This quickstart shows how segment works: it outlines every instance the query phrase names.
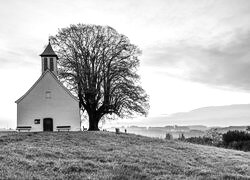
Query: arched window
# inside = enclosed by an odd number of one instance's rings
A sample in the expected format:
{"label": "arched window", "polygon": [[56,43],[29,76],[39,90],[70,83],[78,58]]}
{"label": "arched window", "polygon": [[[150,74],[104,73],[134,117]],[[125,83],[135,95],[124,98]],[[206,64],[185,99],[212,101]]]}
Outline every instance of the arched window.
{"label": "arched window", "polygon": [[48,68],[48,65],[47,58],[44,58],[44,70],[45,72]]}
{"label": "arched window", "polygon": [[53,71],[54,71],[54,67],[53,58],[50,58],[50,70]]}

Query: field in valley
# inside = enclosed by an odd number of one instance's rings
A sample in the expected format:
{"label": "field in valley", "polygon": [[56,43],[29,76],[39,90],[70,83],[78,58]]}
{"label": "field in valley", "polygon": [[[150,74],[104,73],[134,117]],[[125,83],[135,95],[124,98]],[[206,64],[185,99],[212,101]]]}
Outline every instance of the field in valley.
{"label": "field in valley", "polygon": [[118,134],[107,132],[62,132],[40,133],[0,133],[0,179],[104,179],[116,180],[135,179],[250,179],[250,153],[213,147],[197,145],[182,142],[159,139],[130,134]]}

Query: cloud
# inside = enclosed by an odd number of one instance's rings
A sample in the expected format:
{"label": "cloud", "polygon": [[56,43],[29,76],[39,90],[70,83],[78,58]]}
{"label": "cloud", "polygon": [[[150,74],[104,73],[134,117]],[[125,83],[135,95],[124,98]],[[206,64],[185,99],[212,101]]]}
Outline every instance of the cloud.
{"label": "cloud", "polygon": [[[29,67],[33,67],[39,65],[40,65],[40,59],[39,54],[42,52],[43,48],[40,42],[39,44],[36,39],[34,40],[27,37],[20,40],[16,39],[10,39],[1,44],[0,45],[0,52],[1,56],[0,61],[0,68],[6,68]],[[0,31],[0,35],[1,37],[1,33]]]}
{"label": "cloud", "polygon": [[190,42],[190,39],[186,41],[179,41],[174,44],[167,44],[167,43],[151,47],[144,50],[145,54],[143,59],[146,66],[156,67],[159,72],[185,79],[226,88],[238,89],[250,91],[250,31],[236,30],[234,31],[217,37],[217,42],[213,42],[209,44],[201,44]]}
{"label": "cloud", "polygon": [[37,65],[40,61],[39,60],[38,54],[37,57],[34,55],[34,52],[28,52],[31,50],[19,48],[21,49],[15,51],[8,49],[0,49],[0,53],[2,57],[0,59],[0,69],[3,68],[8,68],[13,67],[11,68],[21,67],[25,67],[29,66],[33,67]]}

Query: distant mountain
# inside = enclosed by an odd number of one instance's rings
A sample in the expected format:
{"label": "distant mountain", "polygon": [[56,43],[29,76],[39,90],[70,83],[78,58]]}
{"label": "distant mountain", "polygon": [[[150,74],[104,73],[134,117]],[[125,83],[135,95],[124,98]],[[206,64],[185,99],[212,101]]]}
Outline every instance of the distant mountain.
{"label": "distant mountain", "polygon": [[218,106],[214,106],[201,108],[197,109],[187,112],[176,113],[166,117],[166,121],[176,122],[174,123],[176,124],[202,124],[208,126],[224,126],[222,127],[229,126],[250,125],[250,104],[236,104],[238,105]]}
{"label": "distant mountain", "polygon": [[229,131],[234,131],[235,130],[242,131],[246,131],[247,127],[248,126],[228,126],[230,127],[226,127],[212,128],[217,130],[217,132],[221,133],[225,133]]}

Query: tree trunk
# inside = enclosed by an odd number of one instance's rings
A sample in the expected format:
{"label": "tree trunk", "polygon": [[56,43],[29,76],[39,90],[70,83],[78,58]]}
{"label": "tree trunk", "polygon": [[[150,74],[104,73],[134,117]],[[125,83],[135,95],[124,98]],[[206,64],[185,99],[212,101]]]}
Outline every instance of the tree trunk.
{"label": "tree trunk", "polygon": [[98,125],[100,118],[98,116],[97,117],[95,113],[90,113],[89,116],[89,127],[88,131],[99,131]]}

